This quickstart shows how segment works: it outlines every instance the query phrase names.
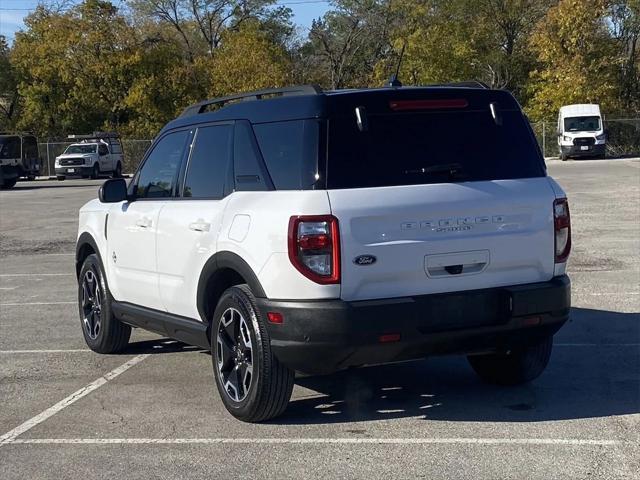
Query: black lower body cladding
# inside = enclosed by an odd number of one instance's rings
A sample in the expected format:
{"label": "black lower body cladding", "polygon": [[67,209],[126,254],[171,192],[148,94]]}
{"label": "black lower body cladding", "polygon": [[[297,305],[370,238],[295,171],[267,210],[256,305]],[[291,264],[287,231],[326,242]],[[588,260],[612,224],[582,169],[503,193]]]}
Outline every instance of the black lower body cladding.
{"label": "black lower body cladding", "polygon": [[568,320],[570,307],[570,282],[568,276],[558,276],[547,282],[452,293],[367,301],[346,302],[341,300],[311,301],[275,301],[261,298],[256,299],[264,319],[269,311],[281,313],[284,318],[283,324],[268,324],[272,348],[279,360],[290,368],[309,373],[329,373],[348,367],[422,358],[430,355],[463,354],[504,351],[512,347],[531,343],[554,334]]}

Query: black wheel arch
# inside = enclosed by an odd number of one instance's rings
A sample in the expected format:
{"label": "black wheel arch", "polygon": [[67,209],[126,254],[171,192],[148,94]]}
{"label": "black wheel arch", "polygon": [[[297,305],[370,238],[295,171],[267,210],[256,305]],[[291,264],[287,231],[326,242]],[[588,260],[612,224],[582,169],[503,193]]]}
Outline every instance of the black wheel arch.
{"label": "black wheel arch", "polygon": [[246,283],[256,298],[265,298],[266,294],[256,275],[247,262],[234,252],[222,251],[213,255],[204,265],[199,278],[197,290],[197,308],[202,320],[208,322],[212,318],[218,299],[226,289],[234,285]]}
{"label": "black wheel arch", "polygon": [[[101,257],[99,249],[95,240],[91,234],[87,232],[83,232],[78,239],[76,245],[75,266],[76,272],[76,276],[78,279],[85,259],[91,254],[95,254],[104,268],[104,264]],[[106,277],[105,282],[106,284]]]}

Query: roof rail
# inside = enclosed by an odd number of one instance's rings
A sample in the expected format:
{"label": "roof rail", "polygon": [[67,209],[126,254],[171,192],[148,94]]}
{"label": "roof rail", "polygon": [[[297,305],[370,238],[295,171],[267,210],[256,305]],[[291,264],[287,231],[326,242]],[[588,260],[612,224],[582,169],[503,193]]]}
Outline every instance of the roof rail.
{"label": "roof rail", "polygon": [[476,80],[472,80],[470,81],[453,82],[447,83],[430,85],[430,86],[453,87],[476,88],[491,89],[486,83]]}
{"label": "roof rail", "polygon": [[323,92],[322,88],[317,85],[302,85],[298,86],[269,89],[254,91],[206,100],[190,106],[185,109],[179,117],[184,117],[204,113],[209,106],[216,105],[223,107],[226,103],[238,101],[247,101],[260,100],[264,97],[281,96],[310,95],[317,95]]}

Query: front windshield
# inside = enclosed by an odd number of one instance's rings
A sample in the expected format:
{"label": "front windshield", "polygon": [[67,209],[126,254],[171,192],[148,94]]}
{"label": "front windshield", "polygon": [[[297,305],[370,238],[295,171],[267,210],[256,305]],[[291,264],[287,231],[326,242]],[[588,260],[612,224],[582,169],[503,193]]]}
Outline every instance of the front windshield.
{"label": "front windshield", "polygon": [[67,148],[64,153],[67,154],[88,154],[96,152],[97,145],[93,144],[88,144],[86,145],[72,145]]}
{"label": "front windshield", "polygon": [[573,132],[592,131],[596,131],[600,129],[600,117],[596,116],[584,116],[582,117],[573,117],[565,118],[564,123],[565,131]]}

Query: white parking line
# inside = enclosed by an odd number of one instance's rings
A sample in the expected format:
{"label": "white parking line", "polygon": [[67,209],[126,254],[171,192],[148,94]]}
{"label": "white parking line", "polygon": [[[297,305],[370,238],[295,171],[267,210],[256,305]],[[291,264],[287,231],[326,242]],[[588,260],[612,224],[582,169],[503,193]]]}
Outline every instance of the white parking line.
{"label": "white parking line", "polygon": [[59,353],[63,353],[86,352],[93,352],[89,349],[51,349],[49,350],[0,350],[0,354],[40,354]]}
{"label": "white parking line", "polygon": [[215,444],[282,444],[286,445],[295,444],[347,444],[414,445],[448,444],[479,445],[518,445],[591,446],[615,446],[625,444],[640,445],[636,442],[608,439],[520,438],[476,438],[460,437],[458,438],[173,438],[63,438],[41,439],[16,439],[4,442],[14,444],[90,444],[97,445],[130,444],[200,444],[208,445]]}
{"label": "white parking line", "polygon": [[133,358],[99,378],[78,390],[54,405],[10,431],[0,437],[0,446],[6,443],[13,443],[17,437],[41,423],[62,410],[118,376],[150,356],[149,354],[142,354]]}
{"label": "white parking line", "polygon": [[592,292],[575,290],[571,293],[577,295],[602,296],[621,295],[640,295],[640,292]]}
{"label": "white parking line", "polygon": [[27,306],[50,305],[68,305],[77,304],[77,301],[73,301],[69,302],[38,302],[16,303],[0,303],[0,306]]}
{"label": "white parking line", "polygon": [[0,274],[0,277],[34,277],[55,276],[74,276],[74,274],[72,273],[16,273],[12,274]]}

